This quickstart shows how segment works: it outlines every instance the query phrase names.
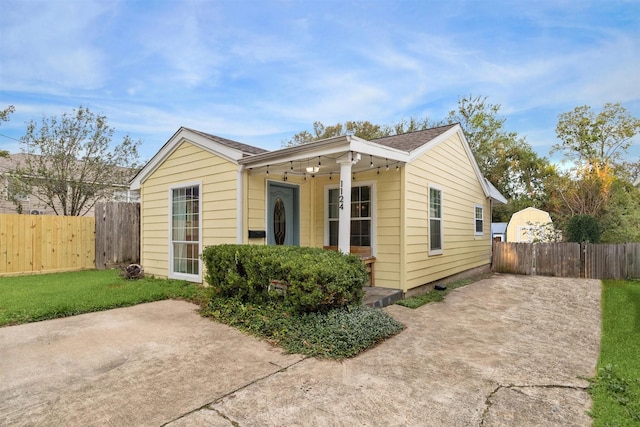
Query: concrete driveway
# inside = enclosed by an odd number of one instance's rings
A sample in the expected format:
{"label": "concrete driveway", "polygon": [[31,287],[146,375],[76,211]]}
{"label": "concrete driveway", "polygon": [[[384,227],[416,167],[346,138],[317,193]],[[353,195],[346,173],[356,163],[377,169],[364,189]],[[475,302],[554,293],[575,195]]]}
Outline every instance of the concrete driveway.
{"label": "concrete driveway", "polygon": [[179,301],[167,301],[0,329],[0,425],[83,425],[257,426],[261,425],[410,426],[490,426],[589,425],[591,421],[585,412],[591,406],[584,378],[594,374],[600,343],[600,281],[499,275],[451,292],[443,303],[430,304],[414,310],[393,306],[384,309],[408,326],[406,330],[356,358],[336,362],[283,354],[275,347],[199,316],[194,305]]}

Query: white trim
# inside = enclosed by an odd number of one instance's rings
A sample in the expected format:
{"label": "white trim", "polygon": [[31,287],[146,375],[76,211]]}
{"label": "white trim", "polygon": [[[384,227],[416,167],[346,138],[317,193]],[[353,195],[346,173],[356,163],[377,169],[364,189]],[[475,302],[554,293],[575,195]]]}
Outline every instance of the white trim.
{"label": "white trim", "polygon": [[[186,280],[191,282],[202,283],[202,262],[201,258],[202,248],[202,227],[203,217],[202,206],[203,186],[201,180],[177,183],[171,185],[168,190],[168,201],[169,205],[168,214],[168,252],[169,256],[168,263],[168,277],[172,279]],[[197,186],[199,190],[198,205],[198,225],[199,229],[198,234],[199,238],[198,243],[198,275],[180,273],[173,272],[173,255],[174,257],[173,244],[172,227],[173,205],[172,194],[174,189],[186,188]]]}
{"label": "white trim", "polygon": [[[376,257],[377,249],[377,181],[373,180],[366,181],[359,181],[353,182],[351,188],[370,186],[370,215],[371,227],[370,232],[371,234],[370,239],[371,255]],[[324,209],[323,222],[324,226],[323,241],[323,245],[327,247],[330,243],[329,238],[329,190],[335,189],[339,189],[339,184],[330,184],[324,186]]]}
{"label": "white trim", "polygon": [[487,198],[498,195],[503,199],[497,199],[495,200],[507,202],[502,195],[496,190],[497,194],[493,194],[485,178],[482,174],[477,163],[460,125],[456,123],[456,125],[416,149],[417,150],[412,151],[406,163],[412,162],[440,144],[444,142],[454,135],[458,135],[469,160],[475,173],[477,179],[484,193]]}
{"label": "white trim", "polygon": [[[427,203],[428,223],[428,252],[429,256],[436,255],[440,255],[444,253],[444,193],[443,188],[439,186],[434,184],[429,184],[428,187]],[[440,192],[440,218],[438,218],[440,222],[440,229],[441,245],[440,249],[431,249],[431,208],[430,210],[431,203],[431,191],[432,189]]]}
{"label": "white trim", "polygon": [[238,165],[237,173],[236,202],[236,243],[241,244],[244,242],[243,237],[243,222],[244,214],[243,216],[244,186],[244,165]]}
{"label": "white trim", "polygon": [[238,160],[242,158],[243,154],[241,151],[230,147],[196,133],[188,129],[181,127],[164,145],[130,182],[130,188],[133,190],[138,190],[142,184],[156,169],[162,165],[169,156],[185,141],[190,143],[208,152],[219,156],[233,163],[238,163]]}
{"label": "white trim", "polygon": [[270,165],[279,164],[285,164],[292,161],[301,161],[320,156],[331,156],[344,153],[351,151],[388,159],[392,162],[405,162],[408,158],[409,154],[404,151],[389,147],[354,136],[345,135],[317,141],[306,144],[258,154],[238,160],[238,164],[243,164],[248,168],[252,168],[256,169]]}
{"label": "white trim", "polygon": [[[474,220],[473,224],[474,236],[483,236],[484,234],[484,226],[485,222],[484,217],[484,206],[480,204],[475,204],[473,212]],[[482,211],[482,217],[480,218],[482,221],[482,229],[479,233],[476,228],[476,222],[479,218],[476,218],[476,209],[478,209],[479,207]]]}
{"label": "white trim", "polygon": [[297,189],[297,199],[298,205],[293,207],[297,210],[297,234],[298,242],[296,246],[300,246],[301,234],[301,205],[301,184],[295,183],[284,182],[280,180],[272,179],[265,179],[265,205],[264,209],[265,219],[265,233],[264,244],[268,246],[270,229],[269,226],[269,188],[270,184],[274,184]]}

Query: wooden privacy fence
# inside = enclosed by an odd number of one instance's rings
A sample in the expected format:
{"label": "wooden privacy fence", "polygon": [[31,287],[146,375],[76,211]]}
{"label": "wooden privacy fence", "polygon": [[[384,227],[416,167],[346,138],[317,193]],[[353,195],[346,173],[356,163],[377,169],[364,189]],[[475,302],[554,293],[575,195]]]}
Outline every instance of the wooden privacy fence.
{"label": "wooden privacy fence", "polygon": [[77,270],[94,268],[95,262],[95,218],[86,217],[52,216],[9,214],[0,214],[0,274],[12,274]]}
{"label": "wooden privacy fence", "polygon": [[96,258],[95,265],[97,269],[112,268],[126,264],[139,263],[140,255],[140,203],[116,202],[97,203],[95,207],[96,251]]}
{"label": "wooden privacy fence", "polygon": [[600,279],[611,279],[640,278],[640,243],[616,244],[540,243],[517,243],[495,242],[493,250],[492,268],[494,272],[530,275],[539,275],[565,277],[580,277]]}

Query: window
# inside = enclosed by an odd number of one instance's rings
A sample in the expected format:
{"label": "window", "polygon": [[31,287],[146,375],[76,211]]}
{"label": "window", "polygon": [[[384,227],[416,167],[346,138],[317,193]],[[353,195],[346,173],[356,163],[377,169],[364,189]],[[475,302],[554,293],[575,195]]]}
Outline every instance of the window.
{"label": "window", "polygon": [[429,255],[435,255],[443,253],[443,231],[442,208],[442,190],[431,187],[429,189]]}
{"label": "window", "polygon": [[[359,186],[351,188],[351,223],[350,246],[372,246],[372,186]],[[339,215],[339,188],[333,188],[328,190],[328,242],[330,246],[338,246]]]}
{"label": "window", "polygon": [[476,205],[475,208],[475,235],[483,235],[483,229],[484,225],[483,216],[483,212],[484,208],[480,205]]}
{"label": "window", "polygon": [[170,189],[171,200],[171,277],[200,281],[200,263],[199,259],[200,249],[200,199],[199,195],[200,189],[199,185]]}

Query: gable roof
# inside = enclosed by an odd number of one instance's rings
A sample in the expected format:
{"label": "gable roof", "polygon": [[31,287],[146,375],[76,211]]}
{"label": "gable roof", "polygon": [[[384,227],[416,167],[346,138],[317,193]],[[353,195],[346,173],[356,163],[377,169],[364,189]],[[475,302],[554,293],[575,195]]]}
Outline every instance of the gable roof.
{"label": "gable roof", "polygon": [[264,149],[246,144],[228,139],[213,135],[193,129],[184,127],[183,129],[187,130],[211,140],[237,150],[241,151],[244,157],[261,153],[269,151]]}
{"label": "gable roof", "polygon": [[206,151],[219,156],[237,164],[240,159],[267,152],[267,150],[210,134],[181,126],[163,146],[130,181],[130,187],[133,191],[139,189],[142,183],[149,176],[185,141],[188,141],[194,145]]}
{"label": "gable roof", "polygon": [[412,132],[396,135],[374,139],[370,140],[376,143],[408,152],[413,151],[439,136],[457,125],[454,123],[452,124],[446,125],[419,131]]}
{"label": "gable roof", "polygon": [[[316,141],[296,146],[270,151],[189,128],[181,127],[130,182],[132,189],[139,189],[142,182],[174,152],[182,142],[186,140],[204,150],[228,160],[242,167],[253,169],[265,167],[272,168],[284,165],[288,169],[292,162],[308,161],[310,158],[328,156],[336,157],[351,152],[374,157],[399,164],[409,163],[454,135],[458,135],[485,195],[498,203],[507,203],[506,199],[481,173],[460,125],[455,123],[420,131],[380,138],[369,141],[352,135],[344,135]],[[369,168],[369,163],[363,162],[362,168]]]}

